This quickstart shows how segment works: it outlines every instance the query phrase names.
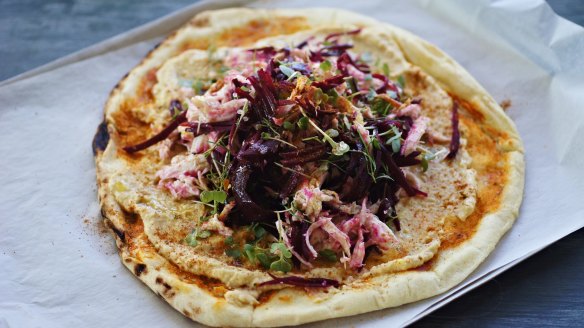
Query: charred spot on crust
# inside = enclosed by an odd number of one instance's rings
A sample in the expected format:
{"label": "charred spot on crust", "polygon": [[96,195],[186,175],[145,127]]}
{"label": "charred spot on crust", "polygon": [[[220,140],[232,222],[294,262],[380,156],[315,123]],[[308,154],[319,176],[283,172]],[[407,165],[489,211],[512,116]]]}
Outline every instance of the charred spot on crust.
{"label": "charred spot on crust", "polygon": [[124,213],[124,218],[127,223],[131,224],[135,224],[139,218],[139,216],[137,213],[124,210],[123,208],[122,210],[123,215]]}
{"label": "charred spot on crust", "polygon": [[107,124],[104,119],[98,127],[92,143],[92,147],[94,156],[96,156],[98,152],[103,152],[107,146],[108,142],[109,142],[110,138],[107,128]]}
{"label": "charred spot on crust", "polygon": [[168,299],[169,298],[171,298],[175,296],[175,292],[172,290],[172,286],[171,286],[167,283],[160,277],[157,277],[155,281],[157,285],[158,284],[161,285],[165,288],[164,289],[162,292],[162,296]]}
{"label": "charred spot on crust", "polygon": [[120,239],[121,240],[124,242],[125,242],[125,235],[123,231],[121,231],[114,226],[111,227],[114,232]]}
{"label": "charred spot on crust", "polygon": [[157,277],[155,281],[156,283],[162,285],[166,290],[167,291],[173,288],[160,277]]}
{"label": "charred spot on crust", "polygon": [[106,224],[117,236],[122,242],[125,242],[125,233],[117,228],[111,221],[107,220],[106,219]]}
{"label": "charred spot on crust", "polygon": [[128,76],[130,72],[126,72],[123,77],[119,80],[111,91],[110,93],[110,97],[112,95],[114,91],[120,88],[122,83],[123,83]]}
{"label": "charred spot on crust", "polygon": [[139,277],[142,273],[147,273],[148,270],[147,269],[146,265],[142,263],[139,263],[134,266],[134,271],[135,275]]}
{"label": "charred spot on crust", "polygon": [[189,311],[185,310],[184,309],[183,313],[185,316],[190,317],[191,317],[191,313]]}

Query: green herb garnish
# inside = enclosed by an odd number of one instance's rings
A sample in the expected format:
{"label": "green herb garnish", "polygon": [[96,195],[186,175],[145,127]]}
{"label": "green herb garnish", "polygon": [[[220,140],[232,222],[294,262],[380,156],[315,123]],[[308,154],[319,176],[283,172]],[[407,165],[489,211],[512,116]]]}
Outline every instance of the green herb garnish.
{"label": "green herb garnish", "polygon": [[205,85],[204,84],[201,80],[197,80],[193,82],[192,87],[194,91],[195,95],[200,95],[203,93],[203,89]]}
{"label": "green herb garnish", "polygon": [[292,123],[288,121],[285,121],[283,124],[283,128],[288,131],[294,131],[295,127],[296,126]]}
{"label": "green herb garnish", "polygon": [[388,64],[386,63],[384,63],[382,67],[383,72],[386,77],[389,77],[390,75],[390,69]]}
{"label": "green herb garnish", "polygon": [[298,120],[297,124],[300,130],[305,130],[307,129],[309,124],[309,120],[308,117],[303,117]]}
{"label": "green herb garnish", "polygon": [[318,257],[327,262],[329,262],[333,263],[337,261],[337,256],[335,252],[329,249],[325,249],[318,252]]}
{"label": "green herb garnish", "polygon": [[199,232],[198,229],[194,229],[185,237],[184,242],[190,246],[194,246],[193,247],[198,245],[198,240],[196,239],[205,239],[211,236],[211,232],[207,230],[204,230]]}
{"label": "green herb garnish", "polygon": [[225,254],[230,257],[237,259],[239,259],[242,255],[241,251],[239,249],[231,248],[230,248],[225,250]]}
{"label": "green herb garnish", "polygon": [[[211,204],[214,210],[210,213],[212,214],[217,214],[218,212],[218,205],[220,204],[224,204],[227,198],[227,194],[225,191],[221,190],[214,190],[210,191],[203,191],[199,196],[200,201],[206,204]],[[208,220],[209,218],[210,217],[205,218]],[[201,219],[205,222],[206,220]]]}
{"label": "green herb garnish", "polygon": [[400,75],[397,80],[397,82],[401,89],[403,89],[405,86],[405,77],[402,75]]}
{"label": "green herb garnish", "polygon": [[332,67],[332,65],[330,61],[326,60],[320,63],[320,65],[321,70],[323,70],[325,72],[329,71]]}

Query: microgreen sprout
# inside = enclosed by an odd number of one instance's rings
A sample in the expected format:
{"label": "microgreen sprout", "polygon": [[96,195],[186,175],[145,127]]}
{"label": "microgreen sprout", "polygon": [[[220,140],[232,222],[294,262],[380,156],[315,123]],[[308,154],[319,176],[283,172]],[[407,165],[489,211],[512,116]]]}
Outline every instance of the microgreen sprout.
{"label": "microgreen sprout", "polygon": [[405,86],[405,77],[402,75],[400,75],[397,80],[397,82],[401,89],[403,89]]}
{"label": "microgreen sprout", "polygon": [[264,140],[274,140],[287,145],[293,148],[297,148],[298,147],[278,137],[273,137],[270,133],[266,132],[262,132],[261,134],[261,138]]}
{"label": "microgreen sprout", "polygon": [[[349,145],[342,141],[337,143],[337,142],[333,140],[331,136],[328,135],[328,134],[318,127],[318,125],[311,120],[311,119],[307,117],[303,110],[301,108],[301,112],[308,121],[308,123],[314,127],[319,133],[323,135],[324,140],[328,142],[331,145],[332,149],[332,153],[337,156],[341,156],[349,151],[350,149]],[[337,133],[338,135],[338,130]]]}
{"label": "microgreen sprout", "polygon": [[185,238],[184,240],[186,244],[193,247],[198,245],[198,240],[196,239],[205,239],[211,236],[211,232],[207,230],[204,230],[200,231],[197,229],[193,229]]}
{"label": "microgreen sprout", "polygon": [[385,76],[388,77],[390,76],[390,69],[388,64],[386,63],[385,62],[382,66],[382,69]]}
{"label": "microgreen sprout", "polygon": [[337,260],[337,256],[335,252],[330,249],[324,249],[318,252],[318,257],[327,262],[335,263]]}
{"label": "microgreen sprout", "polygon": [[293,78],[298,76],[300,73],[290,68],[285,65],[280,65],[279,67],[280,71],[288,77],[288,81],[292,80]]}
{"label": "microgreen sprout", "polygon": [[280,167],[285,170],[296,173],[309,179],[313,178],[312,177],[301,172],[285,166],[280,163],[276,162],[274,162],[275,165]]}
{"label": "microgreen sprout", "polygon": [[218,212],[218,205],[221,204],[225,203],[225,202],[227,198],[227,194],[225,191],[219,190],[214,190],[210,191],[202,191],[199,197],[201,202],[208,204],[212,203],[213,207],[213,212],[212,210],[211,214],[217,214]]}
{"label": "microgreen sprout", "polygon": [[332,67],[332,65],[330,61],[326,60],[320,63],[320,69],[325,72],[329,71]]}

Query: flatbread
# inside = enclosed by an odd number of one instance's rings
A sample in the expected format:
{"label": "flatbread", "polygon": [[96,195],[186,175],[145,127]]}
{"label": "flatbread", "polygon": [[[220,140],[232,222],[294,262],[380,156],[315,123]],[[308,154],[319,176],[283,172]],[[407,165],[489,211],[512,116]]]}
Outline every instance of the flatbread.
{"label": "flatbread", "polygon": [[[515,126],[492,97],[457,63],[433,45],[406,31],[357,14],[334,9],[284,10],[255,10],[238,8],[201,13],[159,45],[114,88],[105,107],[105,116],[94,141],[99,196],[105,222],[113,231],[122,261],[129,270],[182,314],[196,321],[213,326],[272,326],[293,325],[394,307],[443,293],[462,281],[486,258],[517,217],[523,193],[524,179],[523,147]],[[197,66],[205,58],[209,47],[226,50],[230,47],[253,48],[269,45],[296,42],[308,36],[357,29],[362,30],[354,39],[355,47],[383,58],[392,69],[392,75],[406,77],[406,91],[424,96],[423,108],[430,118],[429,128],[437,134],[450,135],[450,110],[454,101],[458,102],[463,146],[456,160],[434,170],[430,167],[422,181],[431,197],[407,199],[397,205],[400,216],[423,219],[402,221],[403,251],[369,258],[360,272],[351,274],[334,267],[292,272],[296,276],[330,278],[342,281],[339,287],[309,289],[294,287],[272,289],[257,286],[271,279],[267,271],[233,263],[212,248],[197,251],[183,242],[184,232],[193,228],[193,218],[204,215],[202,207],[188,200],[177,200],[155,185],[155,173],[165,164],[154,148],[129,156],[121,147],[139,143],[169,122],[168,101],[176,97],[174,85],[185,79],[206,75],[205,65]]]}

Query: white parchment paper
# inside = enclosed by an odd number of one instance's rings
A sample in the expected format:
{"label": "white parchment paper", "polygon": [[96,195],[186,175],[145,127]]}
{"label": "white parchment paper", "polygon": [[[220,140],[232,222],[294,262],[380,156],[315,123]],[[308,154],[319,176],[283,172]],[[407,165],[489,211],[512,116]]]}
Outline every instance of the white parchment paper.
{"label": "white parchment paper", "polygon": [[[198,4],[29,73],[0,84],[0,207],[0,327],[112,327],[191,327],[195,325],[156,296],[121,265],[111,237],[101,231],[91,144],[94,132],[102,117],[102,108],[111,88],[167,33],[203,8],[224,7],[233,1]],[[544,1],[455,1],[324,1],[299,1],[253,2],[251,6],[272,7],[297,7],[326,6],[347,8],[408,29],[442,48],[467,69],[499,101],[510,99],[513,105],[507,112],[517,124],[526,148],[527,171],[525,196],[520,215],[515,225],[485,262],[463,283],[446,294],[404,306],[353,317],[317,323],[312,326],[400,326],[411,322],[491,278],[535,252],[584,225],[584,174],[581,169],[584,160],[584,29],[556,16]]]}

